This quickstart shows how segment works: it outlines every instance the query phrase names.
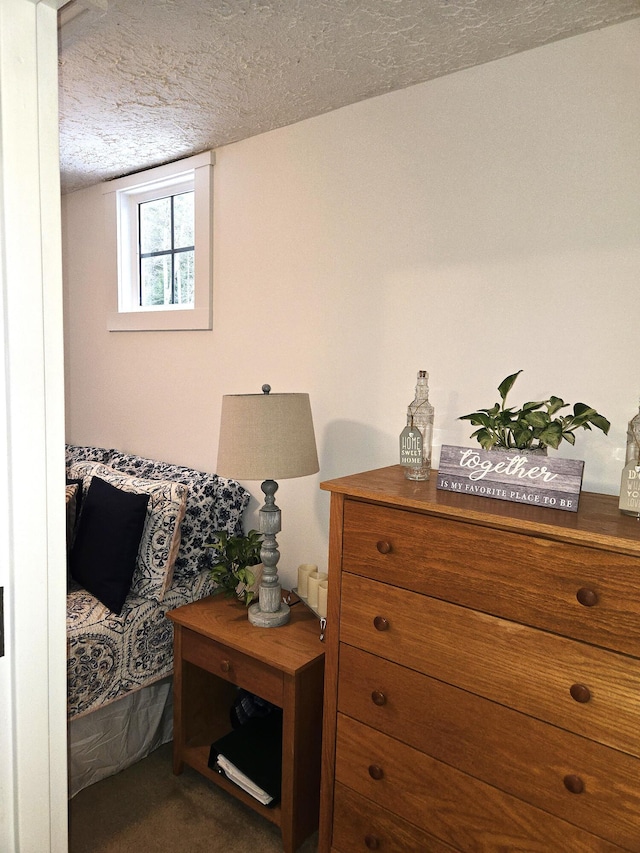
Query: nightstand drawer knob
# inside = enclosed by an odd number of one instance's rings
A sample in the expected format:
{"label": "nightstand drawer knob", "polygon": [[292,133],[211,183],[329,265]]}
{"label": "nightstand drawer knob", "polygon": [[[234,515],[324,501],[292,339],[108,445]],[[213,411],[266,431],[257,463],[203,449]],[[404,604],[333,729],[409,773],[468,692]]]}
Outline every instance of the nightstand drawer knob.
{"label": "nightstand drawer knob", "polygon": [[221,670],[225,673],[229,673],[232,667],[231,668],[231,663],[228,659],[224,659],[226,660],[221,661],[220,666]]}
{"label": "nightstand drawer knob", "polygon": [[378,850],[380,846],[379,839],[373,835],[369,834],[365,836],[365,844],[368,850]]}
{"label": "nightstand drawer knob", "polygon": [[376,545],[378,551],[382,554],[388,554],[392,551],[392,547],[391,543],[385,540],[379,540]]}
{"label": "nightstand drawer knob", "polygon": [[576,683],[571,686],[570,691],[571,696],[576,702],[583,703],[589,702],[591,698],[591,694],[589,689],[585,684]]}
{"label": "nightstand drawer knob", "polygon": [[594,590],[584,587],[578,590],[576,597],[580,604],[586,607],[590,607],[595,606],[598,602],[598,595]]}
{"label": "nightstand drawer knob", "polygon": [[384,777],[384,772],[382,768],[378,765],[373,764],[369,766],[368,771],[371,778],[375,780],[380,780]]}
{"label": "nightstand drawer knob", "polygon": [[384,617],[379,615],[374,618],[373,623],[376,630],[381,631],[385,631],[389,629],[389,621]]}
{"label": "nightstand drawer knob", "polygon": [[374,704],[380,707],[386,705],[387,700],[386,696],[383,692],[378,690],[374,690],[371,695],[372,700]]}
{"label": "nightstand drawer knob", "polygon": [[564,784],[567,790],[571,793],[576,794],[581,794],[584,790],[584,785],[583,780],[578,776],[573,774],[569,774],[564,777]]}

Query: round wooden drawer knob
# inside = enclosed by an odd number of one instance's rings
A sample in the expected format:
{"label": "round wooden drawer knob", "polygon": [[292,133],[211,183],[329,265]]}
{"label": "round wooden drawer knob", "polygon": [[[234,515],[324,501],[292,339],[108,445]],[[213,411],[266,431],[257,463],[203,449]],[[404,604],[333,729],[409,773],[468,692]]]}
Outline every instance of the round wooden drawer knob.
{"label": "round wooden drawer knob", "polygon": [[376,630],[381,631],[385,631],[389,629],[389,621],[384,617],[379,615],[374,618],[373,623]]}
{"label": "round wooden drawer knob", "polygon": [[583,780],[578,776],[573,774],[569,774],[564,777],[564,784],[567,790],[571,793],[576,794],[581,794],[584,790],[584,785]]}
{"label": "round wooden drawer knob", "polygon": [[380,843],[378,838],[373,835],[369,834],[365,836],[365,844],[368,850],[378,850],[380,847]]}
{"label": "round wooden drawer knob", "polygon": [[380,780],[384,777],[384,772],[382,768],[378,765],[373,764],[369,766],[368,771],[371,778],[375,780]]}
{"label": "round wooden drawer knob", "polygon": [[379,553],[384,554],[388,554],[392,551],[392,547],[391,543],[385,540],[382,540],[377,542],[376,546]]}
{"label": "round wooden drawer knob", "polygon": [[589,702],[591,698],[591,694],[589,689],[585,684],[575,683],[570,688],[570,693],[572,697],[576,702],[583,703]]}
{"label": "round wooden drawer knob", "polygon": [[578,590],[576,597],[580,604],[586,607],[590,607],[595,606],[598,602],[598,595],[594,590],[584,587]]}
{"label": "round wooden drawer knob", "polygon": [[229,660],[225,659],[226,660],[221,661],[220,667],[222,671],[222,672],[226,673],[230,672],[231,668],[231,663]]}
{"label": "round wooden drawer knob", "polygon": [[383,692],[378,690],[374,690],[371,695],[372,701],[378,706],[383,706],[387,703],[387,698]]}

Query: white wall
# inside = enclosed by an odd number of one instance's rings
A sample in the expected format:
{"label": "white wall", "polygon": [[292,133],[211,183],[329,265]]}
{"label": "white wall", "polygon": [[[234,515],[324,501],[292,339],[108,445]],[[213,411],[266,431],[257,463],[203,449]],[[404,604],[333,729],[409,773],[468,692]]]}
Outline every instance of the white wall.
{"label": "white wall", "polygon": [[259,391],[265,381],[276,391],[310,392],[321,461],[320,476],[281,483],[277,499],[283,513],[281,577],[291,580],[298,562],[326,563],[328,496],[317,488],[320,480],[397,462],[398,441],[419,368],[428,370],[436,413],[435,462],[441,443],[468,444],[471,429],[457,416],[497,401],[496,385],[510,372],[525,369],[513,390],[514,403],[554,395],[592,405],[613,422],[610,434],[580,433],[575,450],[567,445],[558,453],[586,460],[584,488],[617,493],[624,454],[626,422],[635,413],[640,392],[636,332],[640,318],[640,86],[640,21],[634,20],[370,100],[217,150],[215,177],[214,250],[214,328],[212,332],[107,333],[108,290],[116,285],[102,274],[102,200],[99,186],[64,197],[68,440],[113,446],[214,471],[221,395]]}

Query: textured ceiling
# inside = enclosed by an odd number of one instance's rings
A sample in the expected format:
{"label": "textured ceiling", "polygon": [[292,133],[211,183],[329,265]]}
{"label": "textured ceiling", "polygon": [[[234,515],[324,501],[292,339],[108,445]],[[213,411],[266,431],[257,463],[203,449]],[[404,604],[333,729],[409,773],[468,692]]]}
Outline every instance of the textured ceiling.
{"label": "textured ceiling", "polygon": [[640,0],[346,0],[74,0],[61,14],[59,67],[61,176],[63,193],[278,128],[377,95],[640,15]]}

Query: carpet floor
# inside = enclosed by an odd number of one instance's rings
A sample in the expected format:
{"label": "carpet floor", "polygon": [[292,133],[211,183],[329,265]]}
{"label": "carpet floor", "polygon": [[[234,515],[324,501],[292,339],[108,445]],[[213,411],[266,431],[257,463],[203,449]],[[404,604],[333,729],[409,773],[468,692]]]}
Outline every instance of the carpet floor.
{"label": "carpet floor", "polygon": [[[69,853],[179,853],[283,853],[279,829],[187,766],[179,777],[172,774],[172,743],[167,743],[149,756],[121,773],[101,781],[80,792],[69,803]],[[317,853],[317,832],[299,848],[298,853]]]}

